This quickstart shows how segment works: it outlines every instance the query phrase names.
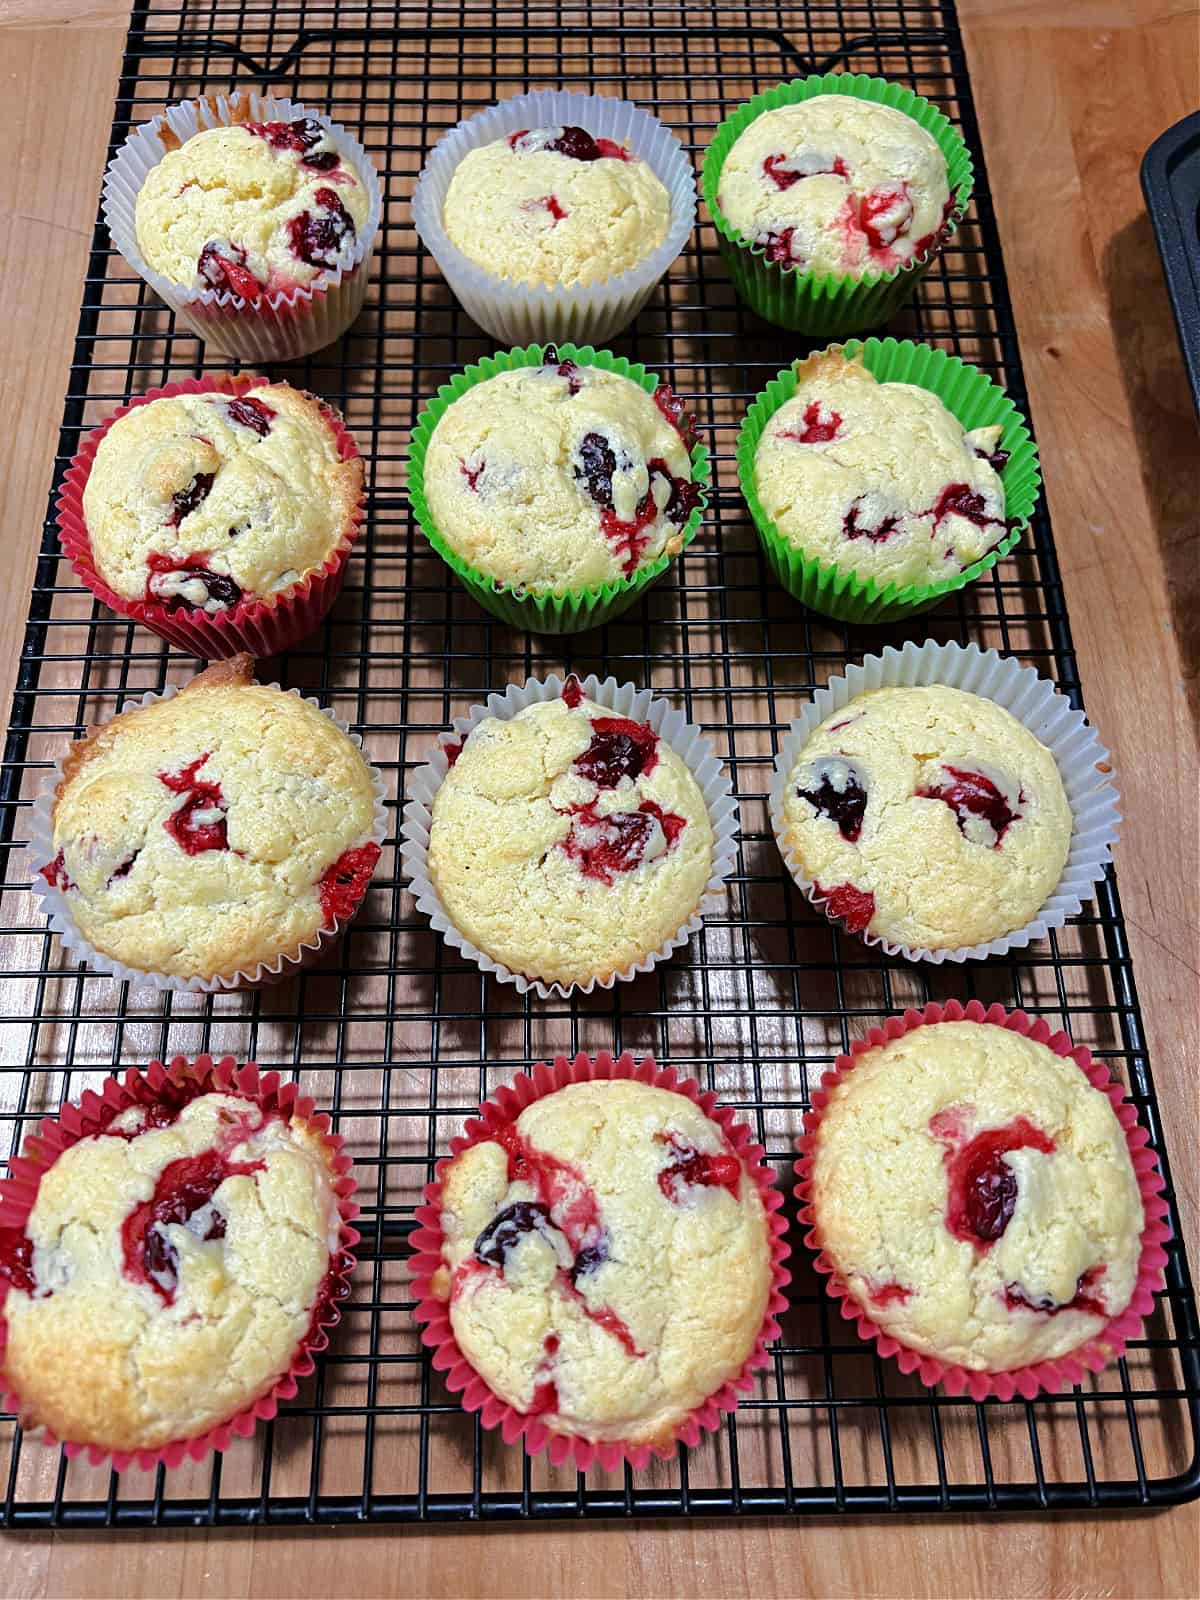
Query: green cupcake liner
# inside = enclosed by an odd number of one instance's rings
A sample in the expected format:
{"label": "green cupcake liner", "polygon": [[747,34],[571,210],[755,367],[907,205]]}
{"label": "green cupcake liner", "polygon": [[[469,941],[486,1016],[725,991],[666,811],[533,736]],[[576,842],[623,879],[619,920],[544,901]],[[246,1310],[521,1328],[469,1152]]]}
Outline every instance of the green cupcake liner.
{"label": "green cupcake liner", "polygon": [[[442,385],[417,418],[409,449],[408,490],[411,507],[428,542],[482,607],[511,626],[536,633],[555,634],[581,632],[611,621],[630,608],[648,586],[661,576],[693,540],[707,508],[711,475],[708,450],[700,443],[691,450],[692,479],[700,491],[699,504],[680,532],[680,549],[673,554],[665,552],[629,578],[560,593],[533,593],[514,583],[500,583],[473,567],[448,543],[435,524],[424,494],[424,467],[432,432],[451,403],[478,383],[511,369],[542,366],[545,346],[534,343],[482,359]],[[561,342],[556,345],[560,357],[629,378],[653,396],[660,382],[655,374],[608,351]]]}
{"label": "green cupcake liner", "polygon": [[[912,292],[966,212],[975,176],[969,151],[952,124],[934,104],[898,84],[865,75],[830,73],[785,82],[745,103],[720,125],[703,159],[701,189],[717,231],[719,245],[739,296],[767,321],[810,336],[833,337],[880,325],[893,315]],[[799,271],[766,260],[763,246],[752,242],[729,223],[718,204],[719,176],[731,148],[746,127],[762,113],[832,92],[891,107],[911,117],[934,137],[946,161],[952,207],[930,251],[886,273],[868,272],[860,276]]]}
{"label": "green cupcake liner", "polygon": [[770,568],[782,587],[811,609],[831,618],[852,623],[882,623],[918,615],[990,570],[1020,542],[1036,506],[1042,481],[1038,454],[1024,418],[1001,388],[983,373],[940,348],[890,338],[847,341],[839,347],[847,357],[858,355],[878,380],[910,383],[933,392],[967,430],[1001,424],[1001,448],[1011,453],[1001,475],[1005,496],[1005,512],[1011,528],[1002,541],[979,561],[939,584],[880,585],[801,552],[777,530],[758,497],[754,468],[756,449],[769,420],[797,391],[795,367],[781,370],[750,406],[740,430],[736,452],[739,480]]}

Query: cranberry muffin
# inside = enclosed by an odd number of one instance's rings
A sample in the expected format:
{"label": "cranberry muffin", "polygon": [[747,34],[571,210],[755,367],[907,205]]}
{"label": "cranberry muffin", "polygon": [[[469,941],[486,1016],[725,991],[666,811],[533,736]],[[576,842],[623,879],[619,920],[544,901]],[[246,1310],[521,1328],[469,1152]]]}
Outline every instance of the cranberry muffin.
{"label": "cranberry muffin", "polygon": [[1012,714],[996,703],[954,688],[937,685],[869,690],[826,718],[802,747],[785,782],[780,843],[826,900],[828,911],[856,932],[866,932],[911,949],[954,949],[981,944],[1020,928],[1033,918],[1058,884],[1070,847],[1074,820],[1055,758]]}
{"label": "cranberry muffin", "polygon": [[466,154],[451,177],[441,218],[448,238],[462,254],[489,273],[514,282],[547,286],[581,286],[616,276],[645,259],[666,240],[672,211],[668,191],[649,165],[626,146],[574,125],[516,130],[507,137],[475,148]]}
{"label": "cranberry muffin", "polygon": [[323,565],[351,533],[362,493],[363,467],[359,457],[342,460],[334,415],[319,400],[284,383],[258,385],[243,395],[212,391],[164,396],[133,407],[107,429],[96,450],[83,493],[83,510],[94,570],[113,592],[124,600],[217,614],[254,600],[275,601]]}
{"label": "cranberry muffin", "polygon": [[569,678],[562,697],[534,703],[509,720],[489,716],[477,724],[461,747],[451,747],[452,764],[433,800],[428,852],[428,874],[449,922],[481,951],[516,974],[565,986],[605,980],[655,952],[691,918],[701,905],[712,869],[715,836],[700,786],[682,758],[646,724],[620,717],[584,698],[576,680]]}
{"label": "cranberry muffin", "polygon": [[309,1125],[235,1094],[210,1091],[180,1104],[136,1105],[114,1117],[102,1132],[69,1146],[43,1175],[21,1236],[5,1240],[4,1380],[20,1397],[25,1426],[45,1426],[62,1439],[114,1451],[146,1450],[200,1435],[252,1404],[287,1373],[320,1308],[339,1241],[339,1214],[329,1147]]}
{"label": "cranberry muffin", "polygon": [[802,553],[883,587],[937,584],[979,561],[1007,535],[1004,487],[1000,475],[1008,455],[998,447],[1002,428],[994,426],[967,431],[934,393],[909,383],[879,382],[858,356],[849,360],[835,347],[796,365],[797,392],[770,418],[754,454],[754,480],[762,505],[779,534]]}
{"label": "cranberry muffin", "polygon": [[519,1412],[537,1417],[552,1432],[595,1441],[668,1444],[691,1411],[743,1370],[766,1316],[772,1273],[769,1229],[760,1190],[718,1125],[685,1096],[635,1081],[603,1080],[569,1085],[543,1097],[441,1168],[442,1263],[430,1287],[448,1306],[450,1324],[461,1353],[494,1392]]}
{"label": "cranberry muffin", "polygon": [[62,896],[75,927],[100,954],[139,971],[187,979],[234,978],[282,956],[297,959],[301,948],[354,913],[379,857],[372,772],[354,741],[315,706],[275,685],[256,685],[248,655],[211,666],[175,696],[120,714],[72,746],[55,792],[51,815],[53,860],[40,870]]}
{"label": "cranberry muffin", "polygon": [[[148,173],[136,199],[134,220],[138,247],[147,264],[169,281],[188,289],[228,292],[250,301],[312,285],[324,274],[349,263],[371,207],[367,188],[321,123],[308,116],[288,122],[241,121],[204,130],[181,142],[164,118],[159,131],[167,153]],[[235,106],[234,115],[249,116],[248,102]]]}
{"label": "cranberry muffin", "polygon": [[664,553],[677,554],[701,492],[692,478],[690,423],[669,388],[661,384],[652,397],[628,376],[565,359],[550,345],[541,366],[508,369],[471,386],[447,407],[432,432],[424,465],[423,490],[436,529],[460,557],[495,583],[517,585],[530,592],[557,594],[629,579]]}
{"label": "cranberry muffin", "polygon": [[834,1088],[816,1126],[810,1191],[819,1242],[866,1316],[904,1346],[970,1370],[1000,1372],[1067,1355],[1094,1337],[1129,1305],[1136,1284],[1144,1210],[1124,1133],[1109,1100],[1074,1063],[1035,1040],[996,1025],[961,1020],[922,1027],[860,1055]]}
{"label": "cranberry muffin", "polygon": [[718,199],[727,221],[751,242],[765,246],[765,258],[782,266],[828,274],[860,276],[868,272],[889,272],[932,247],[951,205],[946,163],[936,140],[919,123],[894,108],[840,94],[826,94],[762,113],[745,128],[730,150],[721,170]]}

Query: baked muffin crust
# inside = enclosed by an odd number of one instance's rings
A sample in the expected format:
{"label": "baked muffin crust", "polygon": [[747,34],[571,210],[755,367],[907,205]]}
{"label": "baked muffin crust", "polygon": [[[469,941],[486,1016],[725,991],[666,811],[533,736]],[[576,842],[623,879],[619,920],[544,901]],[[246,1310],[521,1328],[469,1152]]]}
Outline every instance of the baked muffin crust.
{"label": "baked muffin crust", "polygon": [[538,1414],[552,1431],[598,1440],[668,1442],[690,1411],[743,1369],[766,1315],[771,1273],[767,1228],[761,1196],[718,1126],[687,1098],[643,1083],[615,1080],[573,1084],[534,1102],[496,1136],[462,1151],[443,1172],[443,1266],[432,1287],[448,1303],[451,1325],[461,1351],[494,1391],[519,1411]]}

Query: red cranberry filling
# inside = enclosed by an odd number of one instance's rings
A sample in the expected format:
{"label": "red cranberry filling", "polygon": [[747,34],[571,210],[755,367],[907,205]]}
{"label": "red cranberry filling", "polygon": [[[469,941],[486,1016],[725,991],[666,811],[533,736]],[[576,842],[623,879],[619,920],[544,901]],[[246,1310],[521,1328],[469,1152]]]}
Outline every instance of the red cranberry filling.
{"label": "red cranberry filling", "polygon": [[122,880],[130,874],[141,852],[140,850],[136,850],[117,867],[110,875],[106,883],[106,889],[111,889],[114,883]]}
{"label": "red cranberry filling", "polygon": [[665,837],[667,850],[671,849],[686,825],[686,818],[665,811],[653,800],[644,800],[636,811],[601,817],[592,805],[573,809],[571,829],[560,846],[578,866],[581,873],[611,887],[615,874],[635,870],[643,860],[657,821]]}
{"label": "red cranberry filling", "polygon": [[786,190],[802,179],[822,174],[832,174],[847,180],[850,176],[848,167],[842,157],[834,156],[831,163],[829,156],[812,152],[804,152],[788,157],[782,152],[767,156],[762,164],[764,174],[781,190]]}
{"label": "red cranberry filling", "polygon": [[606,1331],[620,1343],[628,1355],[634,1358],[641,1358],[646,1353],[639,1350],[626,1323],[610,1306],[593,1306],[575,1285],[573,1272],[567,1272],[560,1269],[556,1279],[562,1292],[578,1306],[588,1318]]}
{"label": "red cranberry filling", "polygon": [[561,154],[572,159],[589,162],[608,157],[626,161],[630,159],[629,153],[622,145],[603,137],[595,138],[580,126],[567,125],[558,130],[553,138],[547,139],[543,136],[552,129],[519,130],[509,136],[509,145],[515,152],[523,154],[544,150]]}
{"label": "red cranberry filling", "polygon": [[552,227],[570,214],[554,194],[544,196],[522,202],[522,209],[529,210],[544,210],[550,215]]}
{"label": "red cranberry filling", "polygon": [[572,1252],[577,1253],[587,1246],[597,1244],[604,1232],[597,1197],[578,1169],[570,1163],[532,1146],[521,1136],[514,1123],[507,1123],[494,1132],[493,1138],[506,1152],[508,1159],[507,1176],[509,1182],[527,1181],[535,1190],[539,1201],[547,1210],[554,1224],[565,1237]]}
{"label": "red cranberry filling", "polygon": [[567,676],[562,692],[562,698],[570,710],[576,708],[582,703],[583,697],[582,687],[576,675],[572,673]]}
{"label": "red cranberry filling", "polygon": [[334,267],[346,241],[355,237],[356,229],[352,218],[332,189],[320,188],[314,195],[315,203],[323,209],[316,214],[305,211],[292,218],[289,224],[289,238],[292,251],[301,260],[310,265],[321,267]]}
{"label": "red cranberry filling", "polygon": [[36,1292],[37,1286],[33,1268],[33,1244],[27,1233],[11,1229],[0,1229],[0,1305],[7,1286],[32,1295]]}
{"label": "red cranberry filling", "polygon": [[859,522],[860,509],[859,502],[855,501],[844,516],[842,528],[843,537],[852,541],[866,536],[871,542],[885,542],[898,528],[901,520],[899,516],[891,515],[884,517],[877,526],[873,528]]}
{"label": "red cranberry filling", "polygon": [[1004,1295],[1005,1305],[1010,1311],[1023,1308],[1052,1317],[1066,1311],[1076,1311],[1104,1318],[1109,1314],[1102,1299],[1091,1292],[1106,1272],[1105,1264],[1095,1264],[1078,1277],[1074,1296],[1069,1301],[1059,1302],[1048,1296],[1031,1297],[1018,1283],[1005,1284]]}
{"label": "red cranberry filling", "polygon": [[907,185],[900,183],[879,186],[862,198],[859,211],[859,224],[872,249],[887,250],[912,222],[914,211],[913,203]]}
{"label": "red cranberry filling", "polygon": [[172,497],[172,515],[169,521],[169,526],[178,527],[182,520],[207,498],[215,480],[215,473],[197,473],[185,488],[174,493]]}
{"label": "red cranberry filling", "polygon": [[245,263],[246,255],[245,249],[222,241],[210,240],[202,248],[197,261],[197,273],[207,286],[218,291],[229,291],[249,300],[254,300],[261,294],[263,286]]}
{"label": "red cranberry filling", "polygon": [[206,567],[209,552],[198,552],[185,557],[176,557],[153,551],[147,557],[148,575],[145,592],[145,602],[164,606],[167,610],[195,607],[179,593],[162,593],[166,579],[176,579],[180,581],[200,580],[209,598],[225,609],[238,605],[243,597],[243,590],[230,575],[215,572]]}
{"label": "red cranberry filling", "polygon": [[593,736],[590,744],[574,763],[577,770],[586,778],[601,788],[615,788],[625,777],[636,779],[641,773],[650,773],[658,762],[657,749],[658,737],[648,725],[623,718],[596,718],[592,720]]}
{"label": "red cranberry filling", "polygon": [[862,891],[852,884],[844,883],[827,889],[815,882],[815,890],[824,900],[829,914],[843,922],[849,932],[860,933],[867,929],[875,913],[876,906],[874,894],[869,891]]}
{"label": "red cranberry filling", "polygon": [[983,530],[991,526],[1004,526],[1003,518],[988,516],[984,496],[973,490],[966,484],[951,484],[944,489],[933,507],[923,515],[932,515],[935,528],[947,515],[954,514]]}
{"label": "red cranberry filling", "polygon": [[1011,810],[1005,797],[994,782],[982,773],[947,765],[943,768],[952,781],[916,790],[918,796],[942,801],[954,811],[959,829],[966,837],[965,823],[969,816],[981,817],[989,824],[995,836],[993,848],[1000,848],[1005,830],[1023,814]]}
{"label": "red cranberry filling", "polygon": [[548,1208],[539,1202],[518,1201],[498,1213],[475,1240],[474,1253],[479,1261],[504,1271],[510,1254],[524,1235],[535,1231],[546,1237],[553,1226]]}
{"label": "red cranberry filling", "polygon": [[996,473],[1001,475],[1012,453],[998,446],[994,451],[989,452],[975,445],[972,445],[973,452],[979,458],[987,461]]}
{"label": "red cranberry filling", "polygon": [[[232,1175],[249,1175],[265,1169],[265,1161],[233,1163],[215,1149],[169,1163],[159,1175],[152,1198],[136,1206],[122,1224],[123,1269],[128,1279],[149,1284],[169,1306],[173,1301],[178,1283],[178,1254],[165,1233],[167,1224],[186,1224],[193,1215],[207,1206],[222,1183]],[[225,1237],[225,1218],[214,1212],[202,1237],[207,1240]]]}
{"label": "red cranberry filling", "polygon": [[485,463],[481,458],[473,468],[467,461],[460,458],[460,471],[465,478],[470,491],[479,494],[478,482],[485,469]]}
{"label": "red cranberry filling", "polygon": [[543,349],[543,367],[553,367],[556,373],[567,381],[569,395],[573,396],[582,390],[583,382],[579,366],[569,358],[560,359],[556,345],[549,343]]}
{"label": "red cranberry filling", "polygon": [[1017,1176],[1004,1158],[1011,1151],[1028,1148],[1048,1154],[1055,1150],[1054,1141],[1023,1117],[1018,1117],[1005,1127],[986,1129],[957,1149],[948,1139],[945,1155],[948,1183],[947,1227],[954,1237],[986,1249],[1003,1235],[1014,1213],[1018,1194]]}
{"label": "red cranberry filling", "polygon": [[896,1281],[890,1281],[870,1287],[868,1291],[870,1298],[874,1304],[882,1308],[895,1304],[905,1304],[911,1297],[913,1292],[911,1288]]}
{"label": "red cranberry filling", "polygon": [[660,1190],[668,1201],[679,1206],[687,1200],[687,1189],[692,1186],[722,1187],[736,1198],[739,1192],[742,1168],[739,1159],[731,1154],[712,1154],[699,1152],[677,1133],[667,1132],[654,1135],[656,1140],[669,1146],[672,1163],[659,1171],[657,1179]]}
{"label": "red cranberry filling", "polygon": [[764,247],[764,258],[770,262],[790,267],[800,265],[799,260],[792,254],[793,227],[786,227],[777,231],[768,231],[760,240]]}
{"label": "red cranberry filling", "polygon": [[[220,784],[196,777],[199,769],[207,760],[211,752],[206,752],[177,774],[159,773],[159,779],[171,792],[187,796],[184,803],[165,819],[164,828],[187,855],[195,855],[214,849],[228,849],[227,822],[224,813],[225,803]],[[195,813],[219,811],[219,816],[196,820]]]}
{"label": "red cranberry filling", "polygon": [[334,863],[326,869],[319,882],[319,892],[324,924],[327,928],[351,916],[365,891],[381,853],[380,846],[373,841],[344,851]]}
{"label": "red cranberry filling", "polygon": [[252,430],[260,436],[265,437],[269,434],[272,421],[276,414],[275,410],[262,401],[250,395],[231,398],[227,404],[227,410],[230,420]]}
{"label": "red cranberry filling", "polygon": [[823,401],[815,400],[808,403],[803,414],[803,427],[799,429],[779,430],[778,437],[804,444],[818,444],[830,442],[837,438],[843,421],[842,417]]}
{"label": "red cranberry filling", "polygon": [[674,392],[669,385],[660,382],[654,391],[653,398],[656,405],[669,424],[678,432],[683,443],[689,451],[694,447],[698,436],[694,418],[688,410],[685,400]]}
{"label": "red cranberry filling", "polygon": [[601,510],[601,530],[621,562],[626,576],[633,574],[650,539],[646,531],[654,525],[660,514],[653,492],[653,480],[656,475],[666,480],[672,489],[661,514],[674,525],[685,524],[699,502],[699,489],[690,480],[673,478],[663,458],[652,458],[646,464],[651,483],[630,521],[616,517],[613,501],[613,476],[619,467],[628,470],[633,464],[623,452],[620,462],[614,449],[600,433],[590,432],[580,440],[573,469],[575,477],[583,483],[587,494]]}
{"label": "red cranberry filling", "polygon": [[[848,763],[839,761],[819,763],[814,773],[818,781],[814,788],[797,787],[797,795],[807,801],[821,815],[827,816],[836,823],[843,838],[850,842],[858,842],[868,799],[866,788],[858,771]],[[835,780],[844,776],[844,785],[839,788]]]}
{"label": "red cranberry filling", "polygon": [[952,230],[951,216],[956,204],[956,196],[952,193],[947,199],[943,207],[942,220],[937,230],[922,237],[914,247],[914,257],[923,255],[937,243],[949,237]]}
{"label": "red cranberry filling", "polygon": [[301,153],[301,164],[315,170],[327,171],[338,165],[339,157],[336,150],[308,153],[327,136],[325,130],[314,118],[302,118],[287,122],[279,121],[246,125],[246,132],[264,138],[274,149],[291,149]]}
{"label": "red cranberry filling", "polygon": [[446,757],[448,768],[453,767],[462,752],[464,741],[458,740],[446,744],[441,747]]}
{"label": "red cranberry filling", "polygon": [[73,890],[77,887],[70,878],[65,866],[64,852],[60,849],[52,862],[47,863],[37,870],[50,886],[65,892]]}

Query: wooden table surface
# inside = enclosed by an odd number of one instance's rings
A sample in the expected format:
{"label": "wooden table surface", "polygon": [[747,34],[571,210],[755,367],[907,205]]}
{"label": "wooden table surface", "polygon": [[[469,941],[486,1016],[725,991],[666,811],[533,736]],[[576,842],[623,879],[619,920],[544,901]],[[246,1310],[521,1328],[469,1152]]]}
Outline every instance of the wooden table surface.
{"label": "wooden table surface", "polygon": [[[1127,818],[1116,863],[1192,1262],[1197,1262],[1197,1075],[1200,980],[1196,716],[1200,698],[1200,546],[1196,425],[1137,174],[1141,155],[1156,135],[1200,103],[1196,8],[1174,0],[960,0],[963,24],[1087,703],[1119,763]],[[547,1595],[730,1596],[1194,1596],[1200,1593],[1200,1523],[1194,1506],[1155,1516],[713,1524],[385,1532],[8,1536],[0,1546],[0,1595],[39,1596]],[[5,583],[0,605],[0,705],[8,706],[42,520],[127,15],[127,0],[0,0],[0,44],[7,89],[0,102],[0,431],[5,453]]]}

